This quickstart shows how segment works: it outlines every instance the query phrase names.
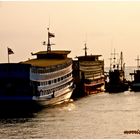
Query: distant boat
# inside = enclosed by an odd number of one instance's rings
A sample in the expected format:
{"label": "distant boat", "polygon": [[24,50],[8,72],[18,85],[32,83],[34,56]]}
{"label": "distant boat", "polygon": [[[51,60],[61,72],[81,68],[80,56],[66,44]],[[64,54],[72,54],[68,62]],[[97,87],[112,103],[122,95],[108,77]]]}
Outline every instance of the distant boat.
{"label": "distant boat", "polygon": [[104,90],[105,79],[104,76],[104,62],[103,60],[99,60],[99,57],[102,55],[87,55],[87,48],[85,43],[85,49],[84,47],[85,53],[85,55],[83,56],[79,56],[75,57],[79,60],[74,60],[73,63],[73,72],[74,82],[76,86],[76,87],[74,94],[74,98],[75,96],[78,97],[83,96],[91,94],[95,94]]}
{"label": "distant boat", "polygon": [[67,56],[70,52],[71,51],[61,50],[51,50],[51,47],[50,38],[55,36],[53,35],[55,34],[50,33],[48,29],[48,43],[47,45],[44,41],[43,44],[48,46],[47,47],[47,51],[41,51],[36,53],[32,53],[32,55],[36,55],[38,57],[37,58],[18,63],[12,63],[0,64],[0,100],[19,100],[17,101],[23,100],[34,101],[44,105],[52,105],[61,103],[69,100],[72,94],[73,90],[72,66],[72,59],[67,57]]}
{"label": "distant boat", "polygon": [[133,77],[133,79],[130,83],[130,89],[133,91],[140,91],[140,72],[139,59],[140,61],[139,57],[139,55],[137,59],[136,58],[137,62],[137,69],[133,71],[135,72],[131,73],[130,74],[132,79],[132,75]]}
{"label": "distant boat", "polygon": [[121,52],[119,61],[117,62],[116,63],[115,51],[115,49],[113,55],[114,55],[113,59],[113,63],[112,60],[112,59],[111,57],[110,68],[109,72],[107,72],[106,79],[105,87],[105,91],[111,93],[115,93],[122,92],[128,90],[129,86],[128,83],[125,78],[125,63],[123,63],[123,53]]}

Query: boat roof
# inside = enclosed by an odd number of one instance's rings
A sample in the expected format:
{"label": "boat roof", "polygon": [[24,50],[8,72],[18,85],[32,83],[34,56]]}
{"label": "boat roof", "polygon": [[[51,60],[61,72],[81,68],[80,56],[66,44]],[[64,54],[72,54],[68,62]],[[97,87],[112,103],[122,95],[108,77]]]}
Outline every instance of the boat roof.
{"label": "boat roof", "polygon": [[85,56],[77,56],[77,58],[81,58],[88,57],[99,57],[103,55],[87,55]]}
{"label": "boat roof", "polygon": [[95,57],[93,58],[98,57],[103,56],[101,55],[88,55],[86,56],[77,56],[77,58],[83,58],[92,57],[90,58]]}
{"label": "boat roof", "polygon": [[103,55],[87,55],[85,56],[80,56],[76,57],[79,59],[77,60],[88,61],[93,61],[99,59],[97,58]]}
{"label": "boat roof", "polygon": [[71,60],[71,58],[68,58],[64,59],[34,59],[28,60],[24,62],[21,63],[27,64],[31,64],[32,66],[43,67],[51,66],[56,65],[63,64],[67,62],[69,60]]}
{"label": "boat roof", "polygon": [[46,54],[44,55],[49,54],[53,54],[51,55],[55,54],[53,55],[57,54],[66,55],[70,53],[72,51],[60,50],[53,50],[49,51],[40,51],[36,53],[31,54],[34,55],[42,55]]}

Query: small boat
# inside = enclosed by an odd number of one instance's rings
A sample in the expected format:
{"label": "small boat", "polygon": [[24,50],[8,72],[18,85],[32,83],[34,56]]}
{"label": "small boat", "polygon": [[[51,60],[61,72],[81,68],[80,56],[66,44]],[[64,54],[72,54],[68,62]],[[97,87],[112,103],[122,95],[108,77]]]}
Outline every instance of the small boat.
{"label": "small boat", "polygon": [[140,91],[140,72],[139,59],[140,61],[139,57],[139,55],[136,60],[137,60],[137,69],[133,71],[135,72],[131,73],[130,72],[131,78],[132,79],[132,75],[133,76],[133,80],[132,81],[131,79],[130,85],[130,89],[133,91]]}
{"label": "small boat", "polygon": [[[119,61],[117,63],[116,60],[115,54],[116,56],[115,49],[113,55],[114,55],[113,62],[111,60],[110,65],[110,69],[108,73],[106,75],[105,90],[107,92],[111,93],[115,93],[122,92],[128,90],[129,86],[129,85],[126,79],[125,78],[125,63],[123,63],[123,53],[121,52]],[[113,58],[109,59],[112,60],[112,59]]]}
{"label": "small boat", "polygon": [[44,42],[43,43],[43,44],[48,47],[46,51],[42,51],[35,53],[31,54],[37,56],[37,58],[31,59],[28,60],[23,62],[17,63],[10,63],[0,64],[0,100],[5,100],[30,101],[28,102],[33,101],[43,105],[50,105],[59,104],[66,101],[69,101],[73,91],[72,65],[72,59],[67,57],[67,56],[70,52],[71,51],[63,50],[52,50],[51,47],[53,44],[50,43],[50,38],[55,36],[54,35],[54,34],[49,32],[49,28],[48,31],[48,43]]}
{"label": "small boat", "polygon": [[74,83],[76,86],[75,93],[74,91],[74,96],[78,97],[87,96],[85,95],[100,93],[98,92],[104,91],[105,78],[104,77],[104,62],[103,60],[99,60],[99,57],[102,55],[88,55],[87,52],[86,42],[85,45],[85,49],[84,47],[85,53],[85,55],[76,57],[79,60],[73,60],[73,71]]}

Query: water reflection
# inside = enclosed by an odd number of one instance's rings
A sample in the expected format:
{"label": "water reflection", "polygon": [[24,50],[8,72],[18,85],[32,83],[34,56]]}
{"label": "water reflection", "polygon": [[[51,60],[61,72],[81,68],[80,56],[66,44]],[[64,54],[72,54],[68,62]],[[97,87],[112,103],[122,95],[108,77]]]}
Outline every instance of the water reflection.
{"label": "water reflection", "polygon": [[[11,121],[11,118],[13,122],[14,121],[17,119],[14,118],[18,118],[17,121],[23,122],[26,121],[26,118],[30,118],[35,117],[36,114],[43,109],[43,107],[36,103],[32,102],[28,102],[16,101],[17,102],[11,101],[1,101],[0,104],[0,122],[2,119],[2,121],[4,120]],[[24,118],[25,119],[20,119],[20,118]]]}

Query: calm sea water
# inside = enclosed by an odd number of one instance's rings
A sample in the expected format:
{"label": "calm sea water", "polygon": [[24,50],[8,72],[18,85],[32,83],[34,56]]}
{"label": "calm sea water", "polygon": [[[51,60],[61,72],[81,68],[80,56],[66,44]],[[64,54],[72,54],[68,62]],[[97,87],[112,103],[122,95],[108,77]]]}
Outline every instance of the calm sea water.
{"label": "calm sea water", "polygon": [[[124,134],[124,131],[128,131],[135,130],[135,131],[140,130],[140,92],[133,92],[127,91],[122,93],[116,94],[102,93],[85,97],[77,100],[73,102],[53,107],[45,108],[37,112],[33,112],[29,115],[23,115],[16,117],[16,115],[12,117],[0,117],[0,138],[8,139],[9,138],[29,138],[27,139],[36,138],[43,138],[47,139],[52,138],[50,139],[56,138],[60,139],[65,138],[67,139],[80,138],[86,139],[91,138],[140,138],[140,134]],[[1,110],[0,113],[1,116]]]}

